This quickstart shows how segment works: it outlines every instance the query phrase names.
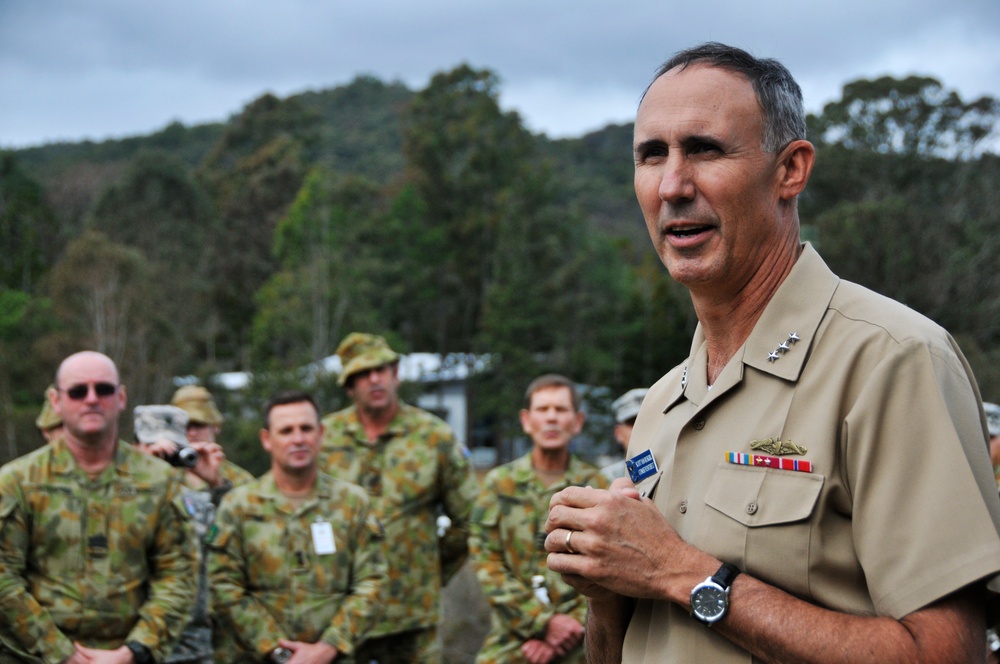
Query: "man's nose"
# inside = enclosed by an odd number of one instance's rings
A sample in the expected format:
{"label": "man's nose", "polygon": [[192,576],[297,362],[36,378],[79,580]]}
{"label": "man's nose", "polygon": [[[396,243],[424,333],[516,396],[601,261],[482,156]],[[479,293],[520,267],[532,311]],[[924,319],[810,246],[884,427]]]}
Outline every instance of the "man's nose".
{"label": "man's nose", "polygon": [[694,188],[690,170],[690,165],[678,151],[673,151],[661,167],[660,180],[658,191],[661,200],[671,203],[687,202],[694,198]]}

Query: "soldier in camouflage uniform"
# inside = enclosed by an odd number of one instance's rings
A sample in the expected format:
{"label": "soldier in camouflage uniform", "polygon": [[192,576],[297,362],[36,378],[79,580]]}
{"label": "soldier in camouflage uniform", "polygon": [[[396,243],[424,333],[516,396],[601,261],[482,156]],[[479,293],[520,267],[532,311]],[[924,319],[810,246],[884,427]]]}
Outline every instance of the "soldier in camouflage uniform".
{"label": "soldier in camouflage uniform", "polygon": [[994,403],[984,402],[983,406],[987,421],[988,431],[990,438],[990,442],[989,446],[991,462],[994,469],[995,479],[999,491],[1000,489],[1000,405]]}
{"label": "soldier in camouflage uniform", "polygon": [[233,490],[223,501],[209,539],[211,584],[220,637],[216,661],[294,663],[353,662],[358,644],[378,619],[386,570],[381,527],[370,509],[368,495],[359,487],[318,472],[316,461],[323,430],[312,397],[299,391],[279,394],[265,406],[265,427],[261,432],[261,442],[272,458],[272,470],[256,480]]}
{"label": "soldier in camouflage uniform", "polygon": [[211,394],[206,388],[195,385],[188,385],[177,389],[171,400],[171,404],[185,411],[189,417],[185,433],[190,446],[199,452],[199,464],[185,475],[184,485],[195,491],[211,491],[213,504],[218,505],[223,495],[233,487],[253,480],[252,474],[226,458],[223,448],[217,441],[223,421],[223,416],[217,407]]}
{"label": "soldier in camouflage uniform", "polygon": [[551,495],[568,486],[608,487],[609,483],[599,470],[569,452],[569,444],[582,428],[584,419],[575,385],[565,377],[549,374],[532,381],[525,396],[526,406],[520,413],[521,425],[534,444],[528,454],[487,474],[472,516],[470,545],[478,579],[492,607],[491,630],[476,661],[485,664],[534,663],[583,664],[586,660],[583,645],[586,598],[546,567],[545,526]]}
{"label": "soldier in camouflage uniform", "polygon": [[[176,459],[178,450],[189,446],[186,434],[189,416],[183,409],[169,405],[138,406],[134,411],[134,429],[138,443],[136,448],[145,453],[167,459]],[[202,545],[198,576],[198,587],[196,605],[177,645],[166,660],[166,664],[213,664],[212,629],[209,611],[209,594],[207,576],[207,553]],[[198,541],[202,543],[213,523],[218,500],[223,493],[208,490],[208,483],[196,474],[199,470],[204,473],[206,468],[216,473],[222,455],[209,446],[200,446],[197,466],[192,467],[180,467],[176,469],[179,479],[193,474],[204,490],[197,490],[182,484],[183,503],[192,520]]]}
{"label": "soldier in camouflage uniform", "polygon": [[198,555],[191,524],[182,503],[179,480],[168,464],[144,455],[118,439],[118,417],[126,405],[126,395],[113,362],[102,354],[87,351],[72,355],[60,365],[51,399],[53,410],[64,420],[64,434],[47,445],[10,463],[0,470],[0,663],[17,662],[79,664],[92,661],[149,663],[163,660],[175,643],[194,604]]}
{"label": "soldier in camouflage uniform", "polygon": [[[353,401],[353,406],[326,417],[321,468],[333,476],[361,485],[371,495],[373,507],[385,530],[389,575],[383,617],[360,650],[359,659],[363,664],[428,663],[440,661],[441,654],[437,634],[441,588],[467,558],[468,517],[478,488],[466,451],[443,421],[429,413],[401,402],[398,398],[398,356],[382,337],[354,332],[343,340],[337,351],[343,365],[339,381]],[[436,525],[439,515],[449,518],[451,526],[439,537]]]}
{"label": "soldier in camouflage uniform", "polygon": [[50,442],[55,438],[61,435],[63,430],[63,425],[61,417],[55,413],[50,403],[50,393],[55,391],[54,385],[50,385],[46,390],[41,411],[35,421],[36,425],[46,442]]}

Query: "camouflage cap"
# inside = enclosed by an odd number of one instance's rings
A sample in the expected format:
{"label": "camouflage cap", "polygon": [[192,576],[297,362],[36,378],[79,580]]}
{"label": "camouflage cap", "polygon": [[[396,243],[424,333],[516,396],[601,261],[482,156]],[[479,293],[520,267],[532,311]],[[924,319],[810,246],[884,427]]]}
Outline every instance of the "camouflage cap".
{"label": "camouflage cap", "polygon": [[987,420],[989,432],[991,437],[1000,435],[1000,405],[992,403],[984,403],[983,405]]}
{"label": "camouflage cap", "polygon": [[51,392],[55,391],[54,385],[50,385],[46,390],[42,408],[35,422],[38,429],[44,431],[61,426],[63,423],[61,416],[57,414],[51,406],[49,396]]}
{"label": "camouflage cap", "polygon": [[180,408],[188,414],[190,422],[218,426],[223,423],[223,416],[217,407],[211,394],[206,388],[196,385],[188,385],[180,388],[176,391],[171,400],[171,404]]}
{"label": "camouflage cap", "polygon": [[137,406],[134,410],[134,431],[139,442],[150,444],[164,439],[181,446],[187,446],[186,429],[189,418],[187,413],[180,408],[170,405],[151,405],[147,406]]}
{"label": "camouflage cap", "polygon": [[640,409],[643,400],[648,390],[644,388],[635,388],[625,393],[613,402],[612,407],[615,417],[616,423],[624,423],[635,419]]}
{"label": "camouflage cap", "polygon": [[346,337],[339,345],[336,352],[341,361],[342,369],[338,379],[338,385],[343,386],[352,375],[363,371],[398,362],[400,355],[391,349],[383,337],[365,333],[353,332]]}

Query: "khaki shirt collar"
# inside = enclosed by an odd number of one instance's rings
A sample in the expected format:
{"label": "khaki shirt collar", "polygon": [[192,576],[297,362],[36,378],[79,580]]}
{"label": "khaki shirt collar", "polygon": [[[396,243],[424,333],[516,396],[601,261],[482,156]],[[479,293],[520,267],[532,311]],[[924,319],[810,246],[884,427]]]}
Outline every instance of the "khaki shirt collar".
{"label": "khaki shirt collar", "polygon": [[[726,366],[711,389],[707,386],[707,347],[701,324],[697,326],[692,343],[689,357],[682,370],[668,389],[665,413],[683,397],[700,407],[719,397],[742,382],[744,370],[748,366],[787,381],[797,381],[808,357],[810,349],[839,282],[810,243],[804,243],[803,250],[788,276],[775,293],[746,341]],[[783,342],[788,348],[781,349]]]}

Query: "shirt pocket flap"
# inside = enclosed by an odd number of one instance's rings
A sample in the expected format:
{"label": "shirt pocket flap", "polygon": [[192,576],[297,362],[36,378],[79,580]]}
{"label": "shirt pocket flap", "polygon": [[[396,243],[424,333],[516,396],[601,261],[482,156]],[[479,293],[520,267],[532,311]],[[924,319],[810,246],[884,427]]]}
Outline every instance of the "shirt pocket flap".
{"label": "shirt pocket flap", "polygon": [[814,509],[825,479],[822,475],[721,464],[717,469],[705,497],[707,505],[748,527],[764,526],[795,522],[808,518]]}
{"label": "shirt pocket flap", "polygon": [[652,499],[663,474],[662,468],[654,474],[642,480],[637,484],[635,484],[635,489],[640,492],[640,496]]}

